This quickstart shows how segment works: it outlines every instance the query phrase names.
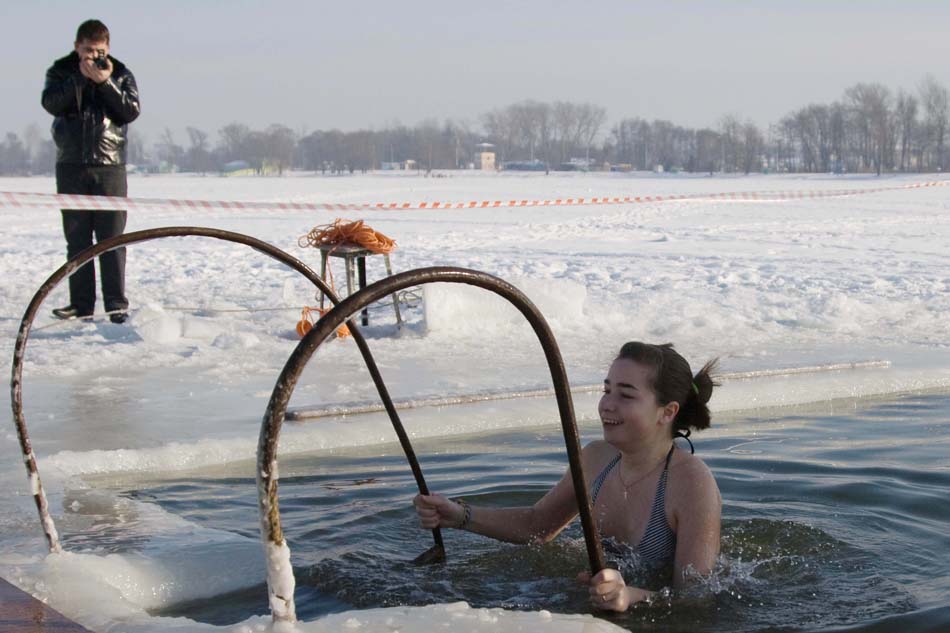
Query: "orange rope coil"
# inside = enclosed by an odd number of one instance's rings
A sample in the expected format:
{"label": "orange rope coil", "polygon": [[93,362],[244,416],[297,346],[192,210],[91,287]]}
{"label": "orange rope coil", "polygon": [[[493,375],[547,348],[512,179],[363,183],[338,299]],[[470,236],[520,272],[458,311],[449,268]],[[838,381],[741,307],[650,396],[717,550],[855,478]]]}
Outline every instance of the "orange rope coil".
{"label": "orange rope coil", "polygon": [[[353,244],[379,254],[387,254],[393,251],[396,245],[394,240],[366,225],[363,220],[348,221],[338,218],[329,224],[317,225],[306,234],[298,238],[298,246],[303,247],[312,247],[317,248],[327,245]],[[329,309],[305,306],[296,327],[297,334],[303,338],[319,318],[323,316]],[[338,338],[345,338],[351,334],[348,328],[344,323],[336,331]],[[330,286],[334,288],[332,270],[328,269],[330,273]],[[317,313],[316,319],[313,313]]]}
{"label": "orange rope coil", "polygon": [[348,221],[337,218],[333,223],[322,225],[317,225],[306,234],[298,239],[299,246],[304,247],[308,246],[318,248],[325,245],[337,245],[345,243],[357,245],[378,254],[387,254],[393,251],[396,245],[394,240],[366,225],[363,220]]}

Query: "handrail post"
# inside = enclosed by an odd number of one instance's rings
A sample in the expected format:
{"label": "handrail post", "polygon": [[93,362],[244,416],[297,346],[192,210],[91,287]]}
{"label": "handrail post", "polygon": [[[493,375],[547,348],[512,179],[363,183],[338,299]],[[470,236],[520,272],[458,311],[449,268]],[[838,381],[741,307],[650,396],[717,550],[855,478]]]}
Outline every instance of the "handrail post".
{"label": "handrail post", "polygon": [[[316,351],[344,321],[367,305],[403,289],[428,283],[464,283],[492,291],[511,302],[530,323],[541,343],[552,375],[579,512],[592,574],[605,567],[600,540],[592,515],[591,503],[581,464],[579,439],[569,386],[564,365],[553,334],[540,312],[528,298],[515,287],[498,278],[479,271],[452,267],[433,267],[402,272],[369,285],[346,298],[324,315],[298,344],[289,357],[276,383],[262,421],[257,454],[257,476],[262,533],[265,548],[286,547],[279,514],[277,452],[280,432],[290,398],[305,366]],[[269,593],[274,598],[278,587],[287,585],[285,571],[268,559],[267,573]],[[282,604],[281,609],[272,611],[274,621],[293,621],[295,609],[291,592],[289,604]],[[406,451],[415,472],[418,467],[410,448]],[[281,599],[286,600],[288,596],[282,593]]]}

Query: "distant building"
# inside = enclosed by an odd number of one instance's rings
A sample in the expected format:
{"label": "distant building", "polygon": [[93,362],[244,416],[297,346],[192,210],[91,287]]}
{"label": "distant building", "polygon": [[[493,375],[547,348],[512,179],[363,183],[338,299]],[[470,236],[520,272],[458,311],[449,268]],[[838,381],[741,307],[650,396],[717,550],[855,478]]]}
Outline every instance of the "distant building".
{"label": "distant building", "polygon": [[496,155],[494,149],[494,145],[490,143],[481,143],[476,146],[475,161],[475,168],[484,171],[494,171],[496,168]]}

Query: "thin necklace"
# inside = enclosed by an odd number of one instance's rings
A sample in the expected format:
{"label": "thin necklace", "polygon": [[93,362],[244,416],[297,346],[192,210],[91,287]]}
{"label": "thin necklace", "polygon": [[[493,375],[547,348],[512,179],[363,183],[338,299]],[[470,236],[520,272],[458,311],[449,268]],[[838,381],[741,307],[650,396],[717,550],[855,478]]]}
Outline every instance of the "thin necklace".
{"label": "thin necklace", "polygon": [[652,468],[646,473],[628,484],[624,480],[622,473],[622,464],[618,464],[617,472],[623,488],[624,500],[626,500],[628,495],[628,490],[648,477],[659,467],[659,465],[665,462],[668,456],[662,459]]}

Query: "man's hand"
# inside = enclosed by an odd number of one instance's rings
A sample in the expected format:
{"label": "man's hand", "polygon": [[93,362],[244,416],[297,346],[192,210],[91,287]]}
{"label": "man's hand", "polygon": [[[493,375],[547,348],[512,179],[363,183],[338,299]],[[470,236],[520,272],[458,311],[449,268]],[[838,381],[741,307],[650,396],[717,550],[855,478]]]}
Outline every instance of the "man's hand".
{"label": "man's hand", "polygon": [[82,75],[97,84],[100,84],[108,80],[111,75],[113,70],[113,66],[110,59],[107,57],[100,58],[106,62],[106,69],[101,69],[97,67],[93,58],[87,57],[80,60],[79,68]]}

